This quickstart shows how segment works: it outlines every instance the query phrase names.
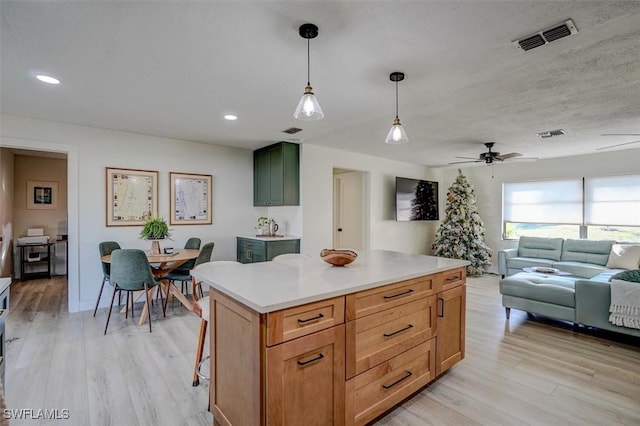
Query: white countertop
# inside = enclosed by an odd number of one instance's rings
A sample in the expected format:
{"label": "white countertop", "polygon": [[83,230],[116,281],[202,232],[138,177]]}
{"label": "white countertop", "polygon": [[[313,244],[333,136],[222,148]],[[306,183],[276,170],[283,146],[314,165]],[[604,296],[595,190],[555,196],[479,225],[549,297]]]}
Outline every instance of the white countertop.
{"label": "white countertop", "polygon": [[334,267],[324,262],[319,256],[248,264],[211,262],[202,264],[192,270],[191,274],[208,285],[260,313],[267,313],[290,307],[356,292],[403,280],[448,270],[469,265],[468,261],[457,260],[437,257],[380,250],[360,251],[358,257],[353,263],[343,267]]}
{"label": "white countertop", "polygon": [[275,241],[292,240],[296,240],[300,239],[300,237],[294,236],[266,236],[246,235],[237,236],[240,238],[252,239],[256,240],[265,241]]}

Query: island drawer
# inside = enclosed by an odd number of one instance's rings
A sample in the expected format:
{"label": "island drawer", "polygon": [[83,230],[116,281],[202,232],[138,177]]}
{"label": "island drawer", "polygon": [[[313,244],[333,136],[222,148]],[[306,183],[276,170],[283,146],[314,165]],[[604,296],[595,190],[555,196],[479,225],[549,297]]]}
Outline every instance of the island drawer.
{"label": "island drawer", "polygon": [[434,294],[438,291],[438,275],[434,274],[415,278],[380,287],[351,294],[346,296],[346,319],[349,321],[400,305],[427,296]]}
{"label": "island drawer", "polygon": [[347,322],[346,327],[346,376],[350,378],[386,361],[395,356],[433,337],[436,329],[436,296],[434,295],[416,300],[372,315]]}
{"label": "island drawer", "polygon": [[462,285],[466,282],[466,268],[459,268],[453,270],[440,273],[439,277],[441,281],[441,290],[446,290]]}
{"label": "island drawer", "polygon": [[347,380],[345,392],[346,398],[346,425],[363,425],[382,414],[389,409],[417,391],[435,378],[435,339],[430,339],[357,376]]}
{"label": "island drawer", "polygon": [[334,298],[273,312],[267,314],[267,346],[272,346],[283,342],[288,341],[322,330],[344,323],[344,296]]}

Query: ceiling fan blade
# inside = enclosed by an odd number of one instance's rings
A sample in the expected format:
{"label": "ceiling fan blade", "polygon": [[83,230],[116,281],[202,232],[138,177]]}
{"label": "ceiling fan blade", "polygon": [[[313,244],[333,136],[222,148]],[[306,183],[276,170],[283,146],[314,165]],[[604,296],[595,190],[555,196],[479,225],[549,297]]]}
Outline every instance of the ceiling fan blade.
{"label": "ceiling fan blade", "polygon": [[466,159],[479,161],[477,157],[465,157],[457,156],[454,158]]}
{"label": "ceiling fan blade", "polygon": [[[482,160],[475,160],[471,161],[463,161],[447,163],[450,165],[455,164],[469,163],[472,163],[485,162]],[[461,157],[456,157],[459,158]]]}
{"label": "ceiling fan blade", "polygon": [[517,158],[513,158],[513,161],[536,161],[540,159],[537,157],[519,157]]}
{"label": "ceiling fan blade", "polygon": [[636,140],[638,141],[634,141],[618,144],[612,145],[604,147],[598,148],[595,150],[604,150],[613,148],[621,146],[633,144],[638,143],[640,143],[640,140]]}
{"label": "ceiling fan blade", "polygon": [[506,159],[523,156],[522,155],[522,154],[514,152],[510,153],[498,155],[495,158],[500,161],[504,161]]}

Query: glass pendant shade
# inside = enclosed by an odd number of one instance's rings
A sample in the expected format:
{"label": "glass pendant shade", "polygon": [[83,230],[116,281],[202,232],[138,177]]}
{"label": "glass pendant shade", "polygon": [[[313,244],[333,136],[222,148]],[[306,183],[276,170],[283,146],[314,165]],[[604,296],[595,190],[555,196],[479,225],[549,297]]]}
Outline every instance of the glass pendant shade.
{"label": "glass pendant shade", "polygon": [[313,92],[311,86],[306,86],[305,91],[294,113],[294,118],[301,120],[309,121],[314,120],[319,120],[323,118],[324,114]]}
{"label": "glass pendant shade", "polygon": [[402,126],[398,117],[396,117],[392,126],[388,133],[386,138],[385,143],[390,144],[401,144],[408,143],[409,140],[403,127]]}

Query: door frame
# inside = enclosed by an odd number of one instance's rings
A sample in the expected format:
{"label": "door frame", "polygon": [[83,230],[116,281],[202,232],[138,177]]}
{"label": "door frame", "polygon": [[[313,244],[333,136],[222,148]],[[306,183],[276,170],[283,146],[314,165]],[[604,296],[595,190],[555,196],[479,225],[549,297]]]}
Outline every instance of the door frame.
{"label": "door frame", "polygon": [[[79,266],[78,238],[79,234],[79,201],[78,196],[79,190],[78,167],[78,147],[74,145],[7,137],[1,137],[0,142],[0,148],[25,149],[35,151],[63,153],[67,155],[67,210],[68,232],[67,280],[68,290],[67,308],[68,312],[78,312],[80,307]],[[17,235],[13,235],[14,241]]]}

